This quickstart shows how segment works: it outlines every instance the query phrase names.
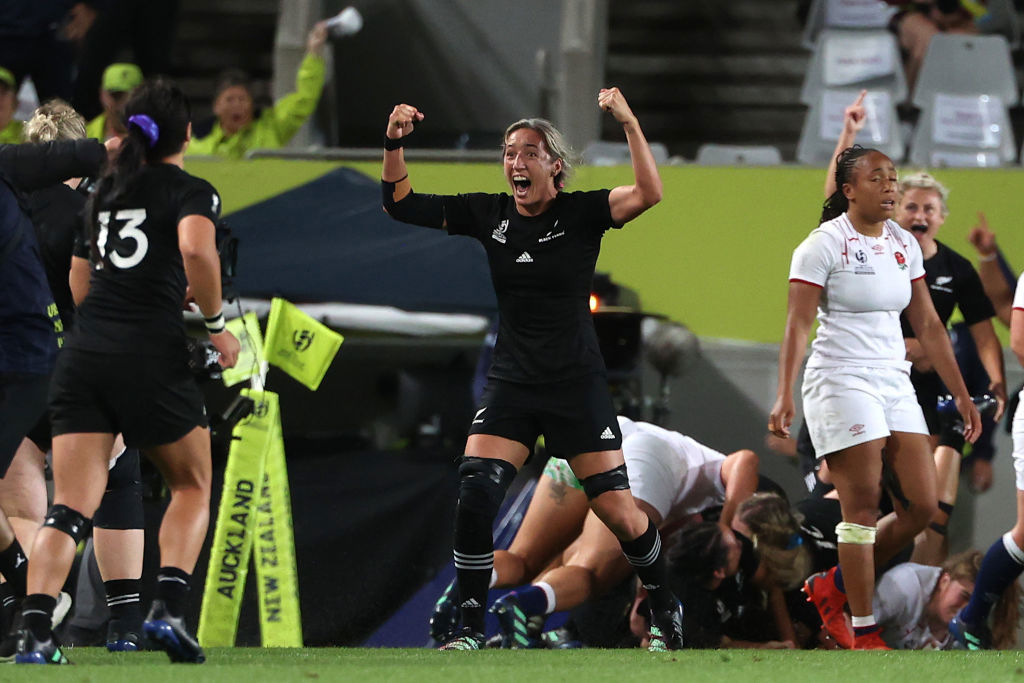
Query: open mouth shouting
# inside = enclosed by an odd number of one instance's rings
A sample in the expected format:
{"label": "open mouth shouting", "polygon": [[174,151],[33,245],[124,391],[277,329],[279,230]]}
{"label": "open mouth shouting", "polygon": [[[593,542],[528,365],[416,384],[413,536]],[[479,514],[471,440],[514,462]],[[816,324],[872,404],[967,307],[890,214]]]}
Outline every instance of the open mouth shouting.
{"label": "open mouth shouting", "polygon": [[523,175],[519,174],[512,175],[512,181],[516,197],[524,197],[527,193],[532,183],[531,183],[530,179]]}
{"label": "open mouth shouting", "polygon": [[915,224],[910,227],[912,233],[922,234],[927,233],[929,227],[925,224]]}

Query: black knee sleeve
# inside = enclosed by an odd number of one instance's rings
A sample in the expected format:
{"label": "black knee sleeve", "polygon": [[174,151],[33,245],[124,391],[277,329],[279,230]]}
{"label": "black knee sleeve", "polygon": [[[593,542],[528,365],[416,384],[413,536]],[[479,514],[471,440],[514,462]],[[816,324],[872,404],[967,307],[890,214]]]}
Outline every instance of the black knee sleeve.
{"label": "black knee sleeve", "polygon": [[625,463],[613,469],[587,477],[580,482],[588,499],[592,500],[603,493],[610,491],[623,490],[629,490],[630,487]]}
{"label": "black knee sleeve", "polygon": [[511,463],[498,459],[482,458],[465,456],[459,467],[460,483],[459,505],[468,510],[493,518],[497,513],[509,485],[516,475],[516,469]]}
{"label": "black knee sleeve", "polygon": [[90,526],[90,520],[71,508],[59,504],[51,507],[42,525],[44,527],[51,527],[67,534],[73,539],[76,545],[89,534]]}
{"label": "black knee sleeve", "polygon": [[94,516],[93,523],[96,528],[119,530],[136,529],[144,529],[140,457],[137,449],[126,449],[109,472],[107,487],[100,505]]}

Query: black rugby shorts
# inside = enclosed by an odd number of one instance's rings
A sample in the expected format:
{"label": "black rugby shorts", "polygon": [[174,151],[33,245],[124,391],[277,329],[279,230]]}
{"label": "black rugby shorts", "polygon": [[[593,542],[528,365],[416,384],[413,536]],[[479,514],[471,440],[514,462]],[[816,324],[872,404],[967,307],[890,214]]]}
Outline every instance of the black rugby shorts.
{"label": "black rugby shorts", "polygon": [[196,427],[208,425],[203,396],[196,381],[189,371],[184,353],[180,358],[89,352],[78,349],[66,349],[59,355],[50,394],[50,414],[53,436],[71,433],[123,433],[126,446],[141,449],[176,442]]}
{"label": "black rugby shorts", "polygon": [[532,451],[539,435],[544,434],[546,451],[557,457],[568,458],[583,453],[621,449],[622,438],[606,378],[599,374],[590,374],[580,378],[541,384],[523,384],[494,379],[489,379],[471,423],[469,433],[495,435],[523,443]]}
{"label": "black rugby shorts", "polygon": [[23,438],[45,412],[50,375],[18,374],[0,374],[0,478],[5,475]]}

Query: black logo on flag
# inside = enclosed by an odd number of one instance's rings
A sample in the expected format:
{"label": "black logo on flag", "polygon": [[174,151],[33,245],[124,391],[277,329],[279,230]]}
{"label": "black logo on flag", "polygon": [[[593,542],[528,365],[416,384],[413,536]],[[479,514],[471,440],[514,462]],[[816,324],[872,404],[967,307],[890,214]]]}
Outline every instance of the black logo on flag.
{"label": "black logo on flag", "polygon": [[293,345],[297,351],[301,352],[306,350],[310,347],[315,335],[312,331],[306,330],[302,330],[293,332]]}

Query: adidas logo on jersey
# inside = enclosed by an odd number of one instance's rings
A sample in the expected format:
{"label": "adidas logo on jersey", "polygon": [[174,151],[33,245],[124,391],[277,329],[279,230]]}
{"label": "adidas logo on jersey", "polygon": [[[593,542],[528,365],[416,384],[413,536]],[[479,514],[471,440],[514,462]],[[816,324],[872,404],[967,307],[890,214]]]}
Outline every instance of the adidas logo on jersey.
{"label": "adidas logo on jersey", "polygon": [[604,431],[601,434],[599,438],[603,440],[611,440],[615,439],[615,435],[610,427],[606,427]]}
{"label": "adidas logo on jersey", "polygon": [[516,260],[516,263],[532,263],[533,260],[529,253],[524,251]]}

